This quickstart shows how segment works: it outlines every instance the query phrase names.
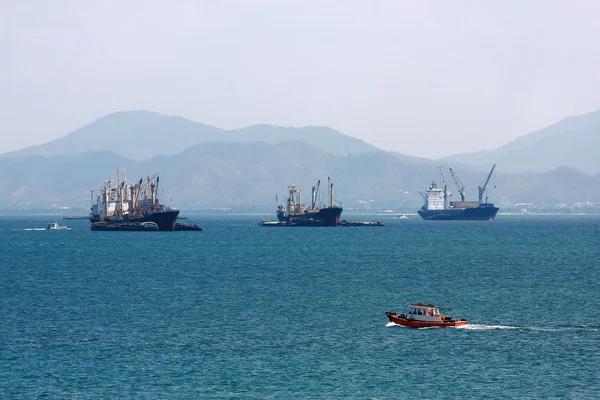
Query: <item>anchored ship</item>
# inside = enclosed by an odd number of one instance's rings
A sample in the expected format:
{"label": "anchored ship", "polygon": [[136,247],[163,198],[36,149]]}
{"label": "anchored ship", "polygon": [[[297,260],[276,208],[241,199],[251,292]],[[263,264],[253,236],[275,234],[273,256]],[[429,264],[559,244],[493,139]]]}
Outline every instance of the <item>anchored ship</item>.
{"label": "anchored ship", "polygon": [[94,202],[94,194],[92,190],[92,205],[89,218],[92,224],[100,222],[108,225],[139,224],[146,222],[154,222],[160,231],[174,231],[179,210],[160,204],[158,197],[159,177],[158,173],[147,177],[146,183],[141,178],[137,184],[127,185],[126,173],[125,169],[119,169],[117,173],[117,178],[115,186],[112,180],[105,181],[103,189]]}
{"label": "anchored ship", "polygon": [[277,207],[277,213],[278,220],[291,225],[322,226],[337,226],[340,221],[340,217],[343,210],[341,203],[338,205],[334,204],[334,185],[330,178],[328,178],[328,187],[329,205],[318,205],[317,203],[320,186],[320,180],[312,187],[311,196],[311,205],[308,207],[302,204],[302,191],[293,184],[288,187],[289,196],[286,205],[280,204]]}
{"label": "anchored ship", "polygon": [[493,220],[498,212],[499,208],[488,202],[487,196],[483,199],[489,181],[495,169],[495,163],[483,184],[478,187],[478,201],[465,201],[465,186],[460,180],[452,168],[449,169],[458,191],[461,197],[461,201],[447,201],[450,196],[445,181],[442,167],[439,168],[442,187],[439,189],[434,181],[428,187],[425,193],[419,193],[424,197],[425,201],[423,206],[417,213],[425,220]]}

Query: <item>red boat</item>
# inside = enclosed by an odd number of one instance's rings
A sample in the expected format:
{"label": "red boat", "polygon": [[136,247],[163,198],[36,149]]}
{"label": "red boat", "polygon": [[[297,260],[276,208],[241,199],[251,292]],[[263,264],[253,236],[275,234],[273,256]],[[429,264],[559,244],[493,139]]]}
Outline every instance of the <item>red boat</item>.
{"label": "red boat", "polygon": [[441,313],[440,310],[451,310],[448,308],[444,308],[430,304],[427,305],[420,303],[408,304],[409,310],[407,314],[400,314],[393,312],[385,312],[391,322],[396,324],[414,328],[437,327],[455,327],[467,325],[468,321],[465,319],[458,319]]}

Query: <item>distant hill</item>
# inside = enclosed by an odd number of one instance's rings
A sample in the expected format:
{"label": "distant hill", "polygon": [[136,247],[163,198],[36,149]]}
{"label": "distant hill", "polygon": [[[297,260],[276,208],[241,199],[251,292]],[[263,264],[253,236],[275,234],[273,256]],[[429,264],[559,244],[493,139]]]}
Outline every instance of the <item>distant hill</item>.
{"label": "distant hill", "polygon": [[124,157],[136,160],[145,160],[160,155],[174,155],[193,145],[218,141],[225,142],[250,142],[261,141],[274,144],[290,140],[302,141],[328,153],[337,154],[360,153],[378,151],[375,147],[361,140],[343,134],[327,127],[284,127],[268,125],[258,125],[236,130],[227,130],[199,123],[177,116],[169,116],[147,111],[127,111],[107,115],[60,138],[47,143],[29,147],[21,150],[5,154],[2,158],[30,155],[52,156],[72,154],[87,151],[112,151]]}
{"label": "distant hill", "polygon": [[[97,151],[57,157],[29,156],[7,159],[0,159],[0,205],[4,207],[22,206],[28,203],[46,206],[58,203],[70,202],[71,204],[86,205],[90,204],[90,189],[95,187],[90,183],[95,180],[100,186],[105,179],[116,177],[116,166],[127,164],[131,161],[111,152]],[[108,165],[112,165],[111,169],[107,169]]]}
{"label": "distant hill", "polygon": [[600,143],[600,110],[583,115],[570,117],[541,130],[523,136],[495,150],[454,155],[443,158],[443,162],[459,162],[476,166],[486,166],[496,163],[506,172],[547,172],[562,166],[568,166],[592,174],[600,173],[600,158],[597,153]]}
{"label": "distant hill", "polygon": [[[231,143],[217,142],[198,144],[172,156],[159,156],[143,161],[130,160],[111,152],[88,152],[74,155],[49,157],[39,156],[27,156],[0,159],[0,207],[21,207],[25,205],[47,207],[53,204],[88,207],[90,202],[90,189],[99,190],[105,179],[115,178],[117,166],[126,167],[129,181],[134,182],[147,175],[160,172],[161,200],[167,204],[172,197],[174,207],[195,208],[255,206],[275,206],[275,193],[284,199],[287,185],[293,182],[306,191],[320,178],[323,184],[330,175],[336,184],[336,196],[346,209],[362,207],[366,203],[372,203],[372,207],[388,207],[416,211],[423,202],[419,194],[431,180],[438,181],[438,169],[435,163],[381,151],[357,154],[341,155],[326,153],[297,140],[275,144],[261,142],[245,143]],[[582,200],[600,201],[600,176],[592,176],[570,168],[561,168],[547,174],[506,174],[499,167],[489,185],[489,199],[499,204],[503,198],[512,202],[568,202]],[[467,198],[476,200],[476,187],[486,175],[478,170],[460,168],[457,172],[467,187]]]}

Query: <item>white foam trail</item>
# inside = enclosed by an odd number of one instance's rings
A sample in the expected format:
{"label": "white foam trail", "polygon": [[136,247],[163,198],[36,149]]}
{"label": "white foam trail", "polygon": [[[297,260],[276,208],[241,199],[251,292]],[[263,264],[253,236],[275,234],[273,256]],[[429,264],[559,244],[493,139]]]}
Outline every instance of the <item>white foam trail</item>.
{"label": "white foam trail", "polygon": [[[26,228],[22,229],[23,230],[28,231],[43,231],[47,229],[45,228]],[[12,229],[15,230],[21,230],[21,229]]]}
{"label": "white foam trail", "polygon": [[495,325],[473,324],[467,324],[469,325],[465,325],[457,327],[457,329],[476,330],[499,330],[508,329],[506,330],[514,329],[518,329],[520,328],[515,326]]}
{"label": "white foam trail", "polygon": [[520,330],[527,331],[550,332],[557,332],[580,331],[591,331],[596,332],[600,331],[600,328],[593,326],[570,326],[572,327],[559,326],[555,327],[545,326],[536,327],[532,326],[518,326],[496,325],[474,324],[468,324],[470,325],[461,326],[456,329],[475,330]]}
{"label": "white foam trail", "polygon": [[524,329],[535,331],[550,332],[557,332],[578,331],[589,331],[596,332],[600,331],[599,327],[587,326],[576,326],[566,327],[524,327]]}
{"label": "white foam trail", "polygon": [[[528,326],[497,325],[475,324],[469,324],[456,327],[453,329],[458,329],[478,331],[499,330],[519,330],[524,331],[547,332],[559,332],[582,331],[600,332],[600,327],[592,326],[560,326],[554,327],[544,326],[538,327]],[[389,321],[385,326],[388,327],[403,326]],[[420,330],[429,329],[437,329],[440,327],[425,327],[421,328],[417,328]]]}

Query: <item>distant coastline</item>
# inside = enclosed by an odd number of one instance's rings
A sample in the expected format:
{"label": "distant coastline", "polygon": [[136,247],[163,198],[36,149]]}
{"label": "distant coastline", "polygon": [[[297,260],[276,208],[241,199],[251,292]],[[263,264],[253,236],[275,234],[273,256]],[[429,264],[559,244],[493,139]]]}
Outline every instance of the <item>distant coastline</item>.
{"label": "distant coastline", "polygon": [[[51,210],[32,210],[28,211],[21,209],[4,209],[0,211],[0,217],[26,217],[31,216],[48,217],[75,220],[87,220],[89,216],[76,214],[70,215],[66,215],[54,212]],[[200,216],[222,216],[226,217],[231,216],[274,216],[275,212],[244,210],[234,210],[227,211],[203,210],[181,210],[185,215],[185,219],[189,219]],[[553,216],[600,216],[600,211],[596,212],[531,212],[525,213],[508,211],[506,212],[499,212],[497,216],[520,217]],[[405,215],[411,217],[419,216],[416,211],[406,212],[383,213],[375,211],[371,212],[365,212],[349,211],[344,215],[360,217],[375,217],[389,219],[397,219],[397,215]]]}

